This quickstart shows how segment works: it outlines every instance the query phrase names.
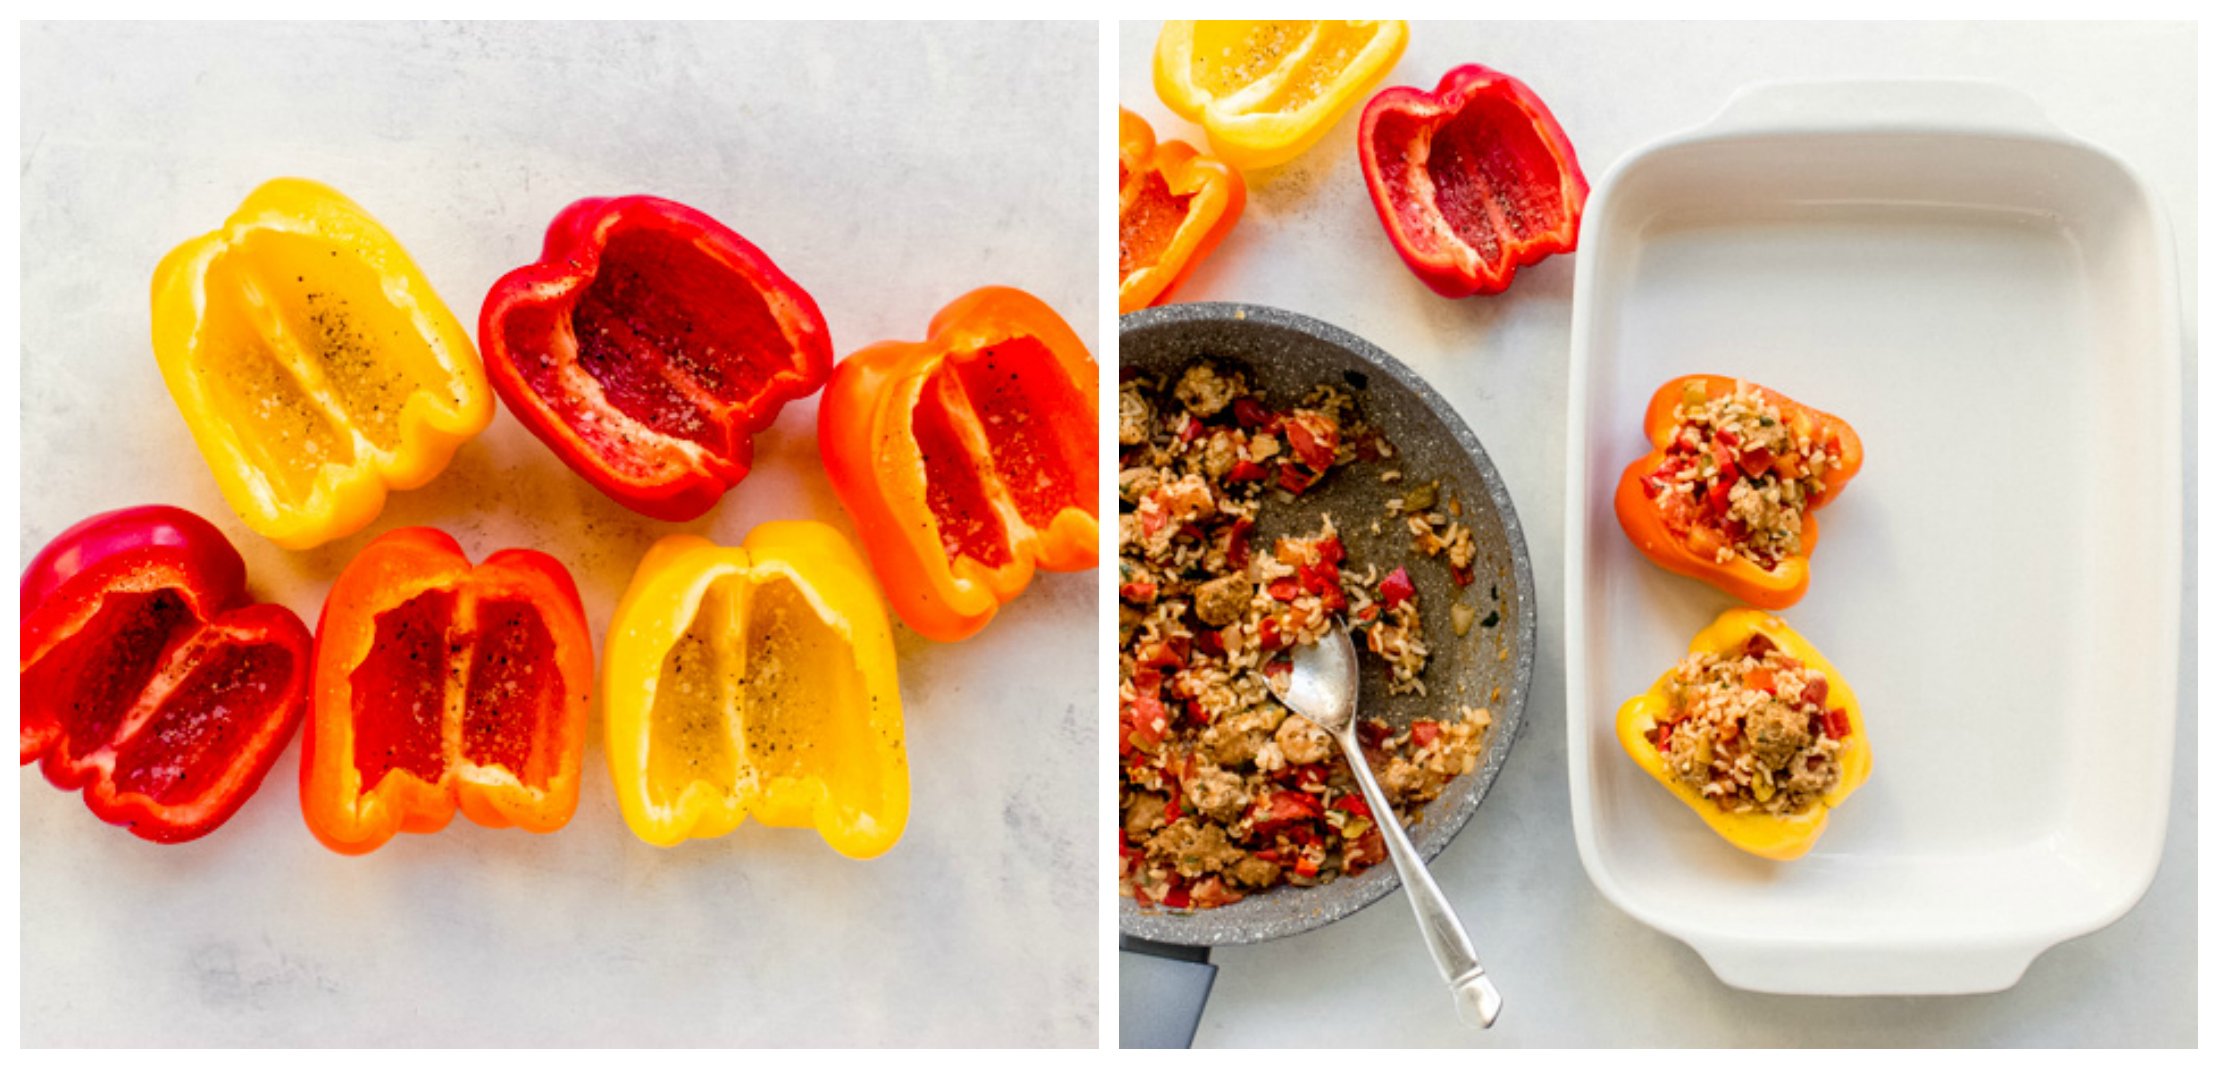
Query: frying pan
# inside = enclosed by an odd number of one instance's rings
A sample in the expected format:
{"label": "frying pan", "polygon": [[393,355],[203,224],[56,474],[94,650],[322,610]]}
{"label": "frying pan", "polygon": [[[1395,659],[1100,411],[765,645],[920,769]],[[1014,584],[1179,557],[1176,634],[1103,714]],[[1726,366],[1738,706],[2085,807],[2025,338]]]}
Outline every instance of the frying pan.
{"label": "frying pan", "polygon": [[[1189,303],[1142,310],[1120,317],[1120,368],[1169,382],[1201,357],[1243,371],[1272,407],[1294,404],[1318,383],[1344,384],[1356,394],[1359,414],[1394,445],[1395,458],[1341,469],[1288,506],[1265,502],[1253,544],[1268,545],[1274,536],[1314,534],[1320,513],[1330,513],[1354,565],[1377,564],[1381,574],[1403,564],[1416,585],[1430,661],[1423,677],[1428,695],[1389,695],[1387,670],[1374,657],[1362,657],[1359,716],[1381,717],[1399,729],[1420,718],[1444,719],[1464,705],[1488,708],[1494,718],[1480,763],[1420,811],[1410,835],[1428,862],[1467,824],[1505,761],[1519,729],[1533,671],[1537,627],[1533,578],[1524,538],[1504,484],[1475,435],[1442,397],[1406,366],[1360,337],[1319,321],[1271,307],[1228,303]],[[1358,875],[1311,887],[1283,886],[1213,910],[1183,911],[1120,899],[1120,1043],[1125,1046],[1190,1045],[1214,973],[1207,947],[1263,942],[1315,929],[1363,909],[1401,885],[1393,865],[1379,864]],[[1472,585],[1458,590],[1443,559],[1417,555],[1406,527],[1385,504],[1436,478],[1440,484],[1437,511],[1458,499],[1478,549]],[[1454,635],[1448,606],[1459,598],[1476,613],[1466,636]],[[1401,469],[1399,482],[1381,482],[1378,472]]]}

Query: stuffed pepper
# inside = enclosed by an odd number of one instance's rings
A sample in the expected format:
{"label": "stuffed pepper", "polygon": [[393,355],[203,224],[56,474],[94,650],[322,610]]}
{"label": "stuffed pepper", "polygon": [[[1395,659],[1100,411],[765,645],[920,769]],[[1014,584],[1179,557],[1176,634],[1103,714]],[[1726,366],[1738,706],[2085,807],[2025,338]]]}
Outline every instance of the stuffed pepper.
{"label": "stuffed pepper", "polygon": [[314,711],[305,737],[301,779],[302,810],[311,830],[329,849],[346,854],[367,854],[400,832],[429,833],[445,828],[458,808],[480,826],[550,832],[567,824],[576,806],[593,666],[591,642],[578,592],[566,568],[545,553],[515,549],[499,551],[473,567],[454,538],[431,528],[403,528],[379,537],[348,565],[327,596],[315,639]]}
{"label": "stuffed pepper", "polygon": [[1771,390],[1726,376],[1691,375],[1669,381],[1652,397],[1644,422],[1653,451],[1627,468],[1615,493],[1615,512],[1634,545],[1658,566],[1708,583],[1755,607],[1777,610],[1795,604],[1808,588],[1810,555],[1819,538],[1816,510],[1832,501],[1860,468],[1863,457],[1860,440],[1846,421],[1795,402]]}
{"label": "stuffed pepper", "polygon": [[1568,137],[1541,99],[1519,80],[1482,66],[1464,65],[1448,72],[1432,92],[1400,86],[1380,92],[1364,109],[1357,141],[1360,161],[1372,202],[1392,244],[1409,268],[1433,291],[1450,298],[1501,292],[1510,285],[1518,268],[1576,248],[1581,214],[1588,187]]}
{"label": "stuffed pepper", "polygon": [[1080,571],[1096,567],[1098,554],[1097,373],[1092,357],[1067,324],[1048,305],[1019,290],[991,286],[963,296],[934,316],[925,342],[880,342],[840,361],[818,412],[820,453],[835,490],[853,519],[888,598],[908,627],[939,642],[959,641],[975,633],[1028,585],[1035,570]]}
{"label": "stuffed pepper", "polygon": [[579,200],[553,219],[540,260],[507,273],[488,293],[480,317],[480,339],[492,384],[512,412],[571,468],[616,501],[651,518],[683,522],[705,513],[751,469],[753,436],[771,424],[786,404],[822,387],[832,362],[827,326],[814,301],[758,248],[701,211],[657,197],[628,196]]}
{"label": "stuffed pepper", "polygon": [[1171,20],[1164,23],[1154,56],[1154,83],[1159,97],[1174,113],[1205,128],[1213,155],[1244,171],[1287,163],[1316,143],[1340,115],[1386,74],[1406,47],[1409,32],[1405,21],[1273,20],[1245,21]]}
{"label": "stuffed pepper", "polygon": [[494,409],[484,370],[467,334],[396,240],[362,208],[328,186],[289,177],[262,184],[218,229],[175,248],[157,267],[152,290],[152,342],[165,382],[227,501],[249,527],[287,549],[305,549],[359,531],[380,512],[388,490],[419,487],[443,470],[458,447],[488,426]]}
{"label": "stuffed pepper", "polygon": [[281,605],[248,603],[243,560],[222,533],[198,515],[159,505],[95,515],[58,536],[33,560],[21,581],[21,763],[40,761],[44,775],[59,789],[79,790],[95,815],[152,842],[174,843],[199,838],[225,823],[257,789],[299,725],[308,688],[312,637],[297,615]]}
{"label": "stuffed pepper", "polygon": [[752,816],[770,826],[815,828],[828,844],[845,856],[869,859],[890,849],[905,830],[909,801],[909,781],[894,650],[884,608],[862,560],[836,529],[810,520],[760,524],[734,549],[688,535],[669,535],[650,549],[616,608],[605,647],[604,714],[609,765],[626,821],[641,839],[659,846],[724,835]]}
{"label": "stuffed pepper", "polygon": [[1830,815],[1870,776],[1871,752],[1856,698],[1836,668],[1783,621],[1755,609],[1732,609],[1694,637],[1688,655],[1660,677],[1652,688],[1621,706],[1616,725],[1619,739],[1633,760],[1735,847],[1772,860],[1789,860],[1805,855],[1825,828]]}
{"label": "stuffed pepper", "polygon": [[1236,170],[1180,141],[1158,142],[1146,121],[1129,110],[1120,109],[1119,192],[1119,311],[1125,313],[1168,301],[1187,277],[1236,224],[1245,202],[1245,183]]}

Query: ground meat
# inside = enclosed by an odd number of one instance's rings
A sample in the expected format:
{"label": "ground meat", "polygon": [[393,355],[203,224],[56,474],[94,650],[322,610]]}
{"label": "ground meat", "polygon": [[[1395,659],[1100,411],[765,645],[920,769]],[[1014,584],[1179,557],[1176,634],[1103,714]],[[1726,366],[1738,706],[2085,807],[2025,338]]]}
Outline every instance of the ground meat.
{"label": "ground meat", "polygon": [[1299,716],[1287,716],[1273,737],[1287,761],[1299,765],[1312,764],[1332,756],[1337,749],[1330,735],[1307,719]]}
{"label": "ground meat", "polygon": [[1213,820],[1229,823],[1238,819],[1247,807],[1249,797],[1240,775],[1217,768],[1201,767],[1185,780],[1184,796],[1187,803]]}
{"label": "ground meat", "polygon": [[1153,417],[1153,407],[1139,387],[1139,383],[1128,382],[1120,389],[1119,402],[1119,443],[1126,446],[1142,444],[1146,442]]}
{"label": "ground meat", "polygon": [[1224,627],[1239,621],[1244,614],[1253,595],[1253,588],[1244,575],[1230,575],[1203,583],[1195,592],[1195,611],[1202,621],[1214,627]]}
{"label": "ground meat", "polygon": [[1775,700],[1764,702],[1748,715],[1744,729],[1760,765],[1769,769],[1780,769],[1795,755],[1810,744],[1812,736],[1808,728],[1808,715]]}
{"label": "ground meat", "polygon": [[1280,877],[1281,866],[1251,855],[1242,859],[1231,868],[1230,873],[1235,880],[1250,886],[1267,887],[1277,883]]}
{"label": "ground meat", "polygon": [[1174,390],[1174,395],[1190,414],[1204,419],[1217,415],[1236,397],[1246,392],[1244,379],[1236,374],[1228,376],[1221,373],[1211,364],[1204,362],[1191,365],[1181,377]]}
{"label": "ground meat", "polygon": [[1221,872],[1240,861],[1245,855],[1227,839],[1224,827],[1218,824],[1200,824],[1190,819],[1181,819],[1154,835],[1147,846],[1150,855],[1169,858],[1177,873],[1190,879],[1199,877],[1205,873]]}
{"label": "ground meat", "polygon": [[1136,838],[1146,835],[1162,825],[1167,803],[1165,796],[1151,792],[1132,792],[1125,798],[1124,815],[1124,826],[1127,833]]}

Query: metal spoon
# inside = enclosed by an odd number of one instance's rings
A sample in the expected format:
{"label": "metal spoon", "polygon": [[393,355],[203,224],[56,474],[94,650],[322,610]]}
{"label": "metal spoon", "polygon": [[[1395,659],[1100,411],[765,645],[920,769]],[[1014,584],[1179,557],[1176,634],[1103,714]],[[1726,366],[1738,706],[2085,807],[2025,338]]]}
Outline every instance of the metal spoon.
{"label": "metal spoon", "polygon": [[1501,996],[1486,975],[1469,939],[1403,828],[1364,758],[1355,733],[1358,680],[1356,649],[1344,628],[1337,623],[1313,645],[1297,646],[1292,654],[1292,671],[1271,686],[1279,700],[1291,711],[1317,725],[1337,741],[1357,779],[1399,873],[1435,963],[1450,986],[1463,1021],[1478,1028],[1491,1028],[1501,1007]]}

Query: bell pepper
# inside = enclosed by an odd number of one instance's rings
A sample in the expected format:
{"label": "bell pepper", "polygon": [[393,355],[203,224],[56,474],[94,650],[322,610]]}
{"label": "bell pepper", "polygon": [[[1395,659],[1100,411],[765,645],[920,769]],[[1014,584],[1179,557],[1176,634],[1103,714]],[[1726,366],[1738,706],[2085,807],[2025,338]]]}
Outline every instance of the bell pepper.
{"label": "bell pepper", "polygon": [[1164,22],[1154,55],[1154,82],[1159,98],[1176,114],[1205,128],[1213,154],[1237,168],[1251,170],[1284,164],[1314,145],[1353,102],[1386,75],[1405,49],[1409,33],[1405,21],[1268,20],[1258,21],[1173,20]]}
{"label": "bell pepper", "polygon": [[1392,87],[1376,95],[1363,110],[1357,147],[1368,191],[1387,236],[1408,267],[1433,291],[1450,298],[1499,293],[1510,285],[1518,268],[1576,248],[1580,218],[1589,188],[1569,139],[1545,104],[1522,81],[1477,64],[1450,69],[1431,93],[1412,87]]}
{"label": "bell pepper", "polygon": [[[1809,584],[1809,558],[1820,533],[1815,511],[1833,500],[1860,469],[1863,455],[1859,438],[1846,421],[1794,401],[1774,391],[1721,375],[1688,375],[1666,382],[1653,396],[1645,414],[1644,430],[1654,450],[1625,469],[1615,495],[1615,512],[1630,540],[1653,562],[1670,571],[1706,582],[1755,607],[1778,610],[1797,603]],[[1681,428],[1680,406],[1706,404],[1708,399],[1730,396],[1744,384],[1750,396],[1775,408],[1795,438],[1825,455],[1824,471],[1812,479],[1799,466],[1808,463],[1798,451],[1782,458],[1763,451],[1743,450],[1723,435],[1707,442]],[[1733,543],[1738,522],[1729,516],[1732,489],[1743,482],[1752,485],[1766,477],[1803,479],[1808,491],[1802,511],[1798,552],[1784,555],[1770,567],[1741,552],[1724,553]],[[1698,475],[1690,481],[1680,477],[1690,469]]]}
{"label": "bell pepper", "polygon": [[256,790],[300,723],[307,690],[312,639],[298,616],[281,605],[248,603],[243,560],[223,534],[201,517],[180,508],[153,506],[105,513],[81,522],[54,539],[32,561],[21,581],[21,764],[39,760],[45,777],[62,790],[79,790],[95,815],[152,842],[173,843],[199,838],[225,823]]}
{"label": "bell pepper", "polygon": [[512,412],[572,469],[624,506],[656,519],[679,522],[700,517],[750,471],[753,435],[770,425],[787,402],[812,394],[825,383],[832,361],[827,326],[813,299],[755,246],[699,210],[648,195],[579,200],[562,211],[549,226],[541,259],[502,276],[486,297],[478,330],[492,384]]}
{"label": "bell pepper", "polygon": [[908,818],[909,780],[893,644],[884,608],[860,556],[835,528],[813,521],[777,521],[759,525],[734,549],[688,535],[668,535],[649,550],[616,608],[605,647],[604,714],[609,765],[626,822],[640,838],[659,847],[727,834],[752,814],[768,826],[813,828],[840,854],[859,859],[880,856],[900,838]]}
{"label": "bell pepper", "polygon": [[152,343],[167,386],[227,501],[249,527],[287,549],[304,549],[359,531],[380,512],[388,490],[419,487],[443,470],[458,447],[488,426],[494,410],[484,371],[467,333],[394,238],[363,209],[327,185],[285,177],[256,188],[220,229],[180,245],[160,261],[152,285]]}
{"label": "bell pepper", "polygon": [[1839,780],[1817,802],[1799,812],[1779,816],[1759,811],[1730,812],[1673,775],[1652,735],[1675,715],[1671,695],[1675,669],[1666,671],[1648,691],[1622,704],[1615,722],[1620,743],[1640,768],[1652,775],[1734,847],[1772,860],[1791,860],[1807,853],[1828,823],[1829,815],[1869,778],[1872,758],[1859,704],[1840,672],[1801,636],[1777,618],[1756,609],[1729,609],[1693,638],[1689,652],[1736,656],[1758,636],[1787,656],[1822,674],[1825,685],[1801,696],[1806,708],[1821,709],[1826,734],[1841,739]]}
{"label": "bell pepper", "polygon": [[1119,184],[1119,314],[1164,303],[1236,224],[1245,202],[1245,184],[1238,171],[1180,141],[1158,142],[1146,121],[1129,110],[1120,109]]}
{"label": "bell pepper", "polygon": [[564,566],[543,552],[515,549],[500,551],[473,567],[455,539],[436,529],[417,527],[391,531],[372,542],[343,570],[327,597],[316,634],[313,712],[305,738],[301,774],[302,809],[309,828],[324,845],[341,854],[368,854],[400,832],[429,833],[445,828],[458,808],[480,826],[550,832],[565,826],[576,808],[593,665],[591,640],[576,587]]}
{"label": "bell pepper", "polygon": [[1096,567],[1098,555],[1098,386],[1095,362],[1069,326],[1046,304],[1020,290],[990,286],[965,295],[937,313],[923,342],[880,342],[839,362],[818,412],[820,453],[834,489],[851,515],[894,610],[912,630],[940,642],[960,641],[987,625],[999,607],[1021,594],[1036,570],[1079,571]]}

